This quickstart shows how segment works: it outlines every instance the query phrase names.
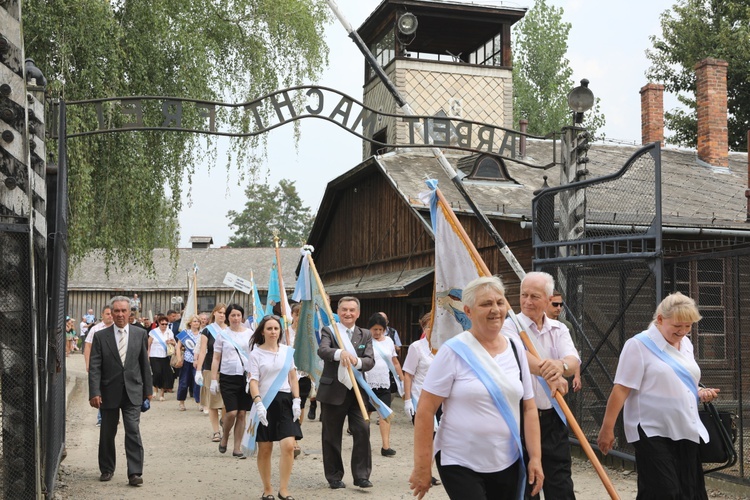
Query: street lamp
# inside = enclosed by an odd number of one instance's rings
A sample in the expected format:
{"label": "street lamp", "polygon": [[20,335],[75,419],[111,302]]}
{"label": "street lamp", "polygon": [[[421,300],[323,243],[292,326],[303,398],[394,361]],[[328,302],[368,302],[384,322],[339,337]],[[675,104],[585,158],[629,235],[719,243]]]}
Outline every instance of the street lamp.
{"label": "street lamp", "polygon": [[588,88],[589,80],[585,78],[581,80],[581,85],[571,90],[567,97],[569,107],[574,113],[574,124],[579,124],[583,122],[583,114],[594,106],[594,93]]}

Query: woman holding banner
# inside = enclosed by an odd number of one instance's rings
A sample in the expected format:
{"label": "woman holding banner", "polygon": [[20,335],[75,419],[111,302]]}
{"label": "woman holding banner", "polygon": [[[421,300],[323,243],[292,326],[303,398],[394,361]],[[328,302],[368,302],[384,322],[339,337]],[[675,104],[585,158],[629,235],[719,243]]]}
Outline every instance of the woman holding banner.
{"label": "woman holding banner", "polygon": [[[226,328],[225,319],[226,305],[219,302],[213,309],[210,318],[211,323],[202,331],[202,340],[200,344],[200,351],[197,362],[197,366],[200,371],[196,373],[196,381],[201,387],[200,399],[204,407],[204,412],[208,413],[213,432],[212,441],[217,443],[221,441],[219,410],[223,413],[224,404],[220,393],[213,394],[209,389],[215,342],[221,331]],[[210,381],[206,385],[204,381]]]}
{"label": "woman holding banner", "polygon": [[[526,356],[522,345],[499,334],[508,309],[503,284],[498,277],[480,277],[467,284],[463,291],[463,310],[471,321],[471,328],[444,343],[435,358],[424,382],[415,417],[414,469],[410,478],[410,488],[421,499],[431,487],[434,418],[438,408],[442,403],[443,415],[434,442],[435,460],[445,489],[451,499],[502,499],[515,500],[523,497],[525,483],[532,485],[532,496],[541,490],[543,479],[539,423]],[[529,466],[524,468],[520,431],[522,419]]]}
{"label": "woman holding banner", "polygon": [[[403,393],[402,387],[403,375],[397,356],[393,340],[385,334],[387,327],[387,320],[379,313],[375,313],[369,318],[367,326],[372,335],[375,364],[371,371],[365,372],[365,378],[377,397],[387,406],[391,406],[390,378],[389,373],[393,373],[401,393]],[[396,455],[396,451],[390,447],[390,421],[385,419],[379,419],[379,426],[382,442],[381,455],[388,457]],[[367,405],[370,413],[377,411],[368,400]]]}
{"label": "woman holding banner", "polygon": [[249,391],[254,406],[252,414],[255,420],[251,423],[257,431],[255,440],[258,446],[257,465],[264,488],[263,499],[273,500],[274,496],[271,481],[271,458],[274,440],[280,443],[280,485],[277,496],[282,500],[293,500],[288,491],[289,482],[294,461],[294,448],[296,439],[303,438],[299,421],[301,410],[297,372],[293,359],[294,348],[282,344],[283,332],[280,317],[273,315],[262,318],[250,341],[250,358]]}
{"label": "woman holding banner", "polygon": [[215,340],[210,386],[210,392],[215,395],[220,392],[225,406],[225,411],[223,419],[223,431],[219,445],[219,452],[224,454],[227,450],[229,434],[234,428],[233,456],[239,458],[245,458],[240,450],[242,437],[245,427],[246,412],[252,408],[252,401],[246,390],[246,373],[249,368],[249,343],[253,332],[244,326],[244,309],[237,304],[230,304],[226,309],[229,327],[221,331]]}
{"label": "woman holding banner", "polygon": [[172,389],[174,382],[174,374],[170,362],[170,357],[168,354],[169,346],[175,347],[174,333],[168,327],[169,322],[166,316],[161,315],[156,318],[157,327],[150,331],[148,339],[148,347],[149,357],[152,373],[154,389],[154,394],[159,390],[159,396],[158,401],[165,401],[164,397],[165,389]]}
{"label": "woman holding banner", "polygon": [[693,324],[702,318],[693,300],[678,292],[666,297],[659,305],[649,328],[630,339],[623,346],[598,440],[599,449],[606,455],[614,446],[614,427],[617,417],[624,406],[623,422],[627,441],[633,444],[638,468],[638,499],[706,499],[707,495],[699,452],[700,439],[708,442],[708,434],[698,415],[698,402],[711,402],[718,396],[719,389],[699,388],[700,370],[694,358],[693,347],[689,337]]}

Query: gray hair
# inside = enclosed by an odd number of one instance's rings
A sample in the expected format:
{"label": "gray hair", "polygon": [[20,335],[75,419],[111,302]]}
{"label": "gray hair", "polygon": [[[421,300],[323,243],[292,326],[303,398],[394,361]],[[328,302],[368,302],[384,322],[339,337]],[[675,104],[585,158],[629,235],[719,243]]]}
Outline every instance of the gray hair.
{"label": "gray hair", "polygon": [[345,296],[341,298],[340,298],[338,302],[338,307],[340,307],[343,302],[350,302],[348,301],[355,302],[357,305],[357,309],[360,309],[360,303],[359,299],[353,296]]}
{"label": "gray hair", "polygon": [[472,307],[476,306],[476,297],[479,292],[488,289],[499,293],[505,296],[505,289],[500,277],[496,276],[485,276],[474,279],[464,287],[462,295],[462,301],[465,306]]}
{"label": "gray hair", "polygon": [[544,291],[546,295],[546,299],[552,296],[554,292],[554,278],[549,274],[545,272],[529,272],[522,281],[521,286],[529,279],[539,279],[543,280],[544,284]]}
{"label": "gray hair", "polygon": [[131,299],[125,296],[119,295],[114,297],[109,301],[109,307],[112,308],[115,302],[127,301],[129,305]]}

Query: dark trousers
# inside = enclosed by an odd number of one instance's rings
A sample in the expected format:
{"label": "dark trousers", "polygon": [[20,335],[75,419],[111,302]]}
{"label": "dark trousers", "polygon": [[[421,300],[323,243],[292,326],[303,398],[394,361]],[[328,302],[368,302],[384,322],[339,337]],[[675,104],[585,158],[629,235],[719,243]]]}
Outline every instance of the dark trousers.
{"label": "dark trousers", "polygon": [[370,442],[370,431],[368,423],[364,419],[353,391],[349,390],[343,403],[339,405],[321,403],[322,441],[322,447],[325,477],[330,482],[344,479],[344,468],[341,453],[342,438],[344,422],[348,417],[348,425],[353,438],[353,446],[351,460],[351,471],[354,479],[369,479],[372,469],[372,462]]}
{"label": "dark trousers", "polygon": [[101,421],[98,456],[99,465],[101,473],[109,472],[114,473],[116,465],[116,456],[115,439],[118,428],[118,422],[121,411],[125,437],[125,447],[127,463],[127,475],[142,474],[143,468],[144,452],[139,427],[141,412],[141,405],[132,405],[123,387],[123,394],[121,407],[112,409],[101,409]]}
{"label": "dark trousers", "polygon": [[682,440],[676,441],[659,436],[647,437],[639,425],[639,441],[633,442],[638,473],[638,500],[706,500],[707,496],[701,462],[699,456],[699,445],[689,440]]}
{"label": "dark trousers", "polygon": [[[571,470],[571,454],[567,427],[558,416],[554,409],[540,410],[540,421],[542,456],[542,465],[544,476],[543,491],[546,498],[558,500],[575,500],[574,488]],[[527,484],[526,498],[539,499],[539,495],[529,497],[530,489]]]}
{"label": "dark trousers", "polygon": [[437,468],[445,490],[451,500],[463,500],[467,499],[478,500],[516,500],[518,487],[518,474],[521,461],[516,462],[505,470],[491,473],[479,473],[465,467],[457,465],[441,465],[440,452],[438,452],[435,457]]}
{"label": "dark trousers", "polygon": [[177,397],[177,401],[185,401],[188,393],[195,398],[196,403],[200,403],[200,389],[195,382],[194,378],[195,376],[195,369],[193,366],[192,362],[184,362],[184,363],[180,370]]}

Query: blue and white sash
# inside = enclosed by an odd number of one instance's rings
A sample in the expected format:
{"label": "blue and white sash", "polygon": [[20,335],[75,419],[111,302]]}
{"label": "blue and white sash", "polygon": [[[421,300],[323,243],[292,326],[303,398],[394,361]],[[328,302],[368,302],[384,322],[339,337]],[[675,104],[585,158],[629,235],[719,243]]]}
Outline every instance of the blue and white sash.
{"label": "blue and white sash", "polygon": [[209,332],[213,337],[214,341],[215,341],[218,336],[221,329],[219,328],[217,323],[212,323],[206,327]]}
{"label": "blue and white sash", "polygon": [[380,342],[373,339],[372,343],[374,348],[386,364],[396,383],[397,389],[400,396],[403,397],[404,393],[403,384],[402,380],[399,377],[394,365],[391,357],[380,348]]}
{"label": "blue and white sash", "polygon": [[152,335],[151,336],[160,342],[163,347],[165,351],[165,353],[168,353],[168,348],[166,343],[164,339],[162,339],[159,330],[152,330]]}
{"label": "blue and white sash", "polygon": [[[519,459],[523,459],[523,450],[520,433],[520,410],[519,405],[512,405],[508,402],[502,387],[509,385],[506,376],[494,360],[470,332],[465,331],[442,344],[457,354],[474,372],[487,390],[500,414],[505,421],[517,445]],[[525,489],[526,475],[525,467],[522,460],[519,465],[518,492],[519,500],[523,498]],[[509,343],[507,348],[512,349]]]}
{"label": "blue and white sash", "polygon": [[[262,396],[261,400],[265,408],[269,408],[288,375],[292,365],[294,348],[288,347],[282,368],[276,376],[267,393]],[[250,456],[254,453],[258,428],[260,423],[254,404],[247,418],[248,422],[241,442],[241,451],[246,456]],[[286,347],[280,345],[279,348]]]}
{"label": "blue and white sash", "polygon": [[194,361],[195,352],[194,351],[197,340],[197,337],[193,334],[191,330],[184,330],[179,333],[177,337],[178,339],[186,349],[185,353],[185,357],[184,361],[189,363]]}
{"label": "blue and white sash", "polygon": [[[536,375],[538,383],[542,388],[550,402],[556,413],[565,425],[567,426],[567,419],[558,402],[552,395],[549,385],[545,379],[541,375]],[[549,354],[543,346],[539,343],[534,334],[529,333],[529,328],[525,326],[525,330],[529,339],[533,345],[541,359],[549,359]],[[521,321],[517,319],[513,322],[520,336],[519,326]]]}
{"label": "blue and white sash", "polygon": [[634,336],[634,338],[638,340],[660,359],[673,369],[677,376],[694,395],[697,402],[699,402],[698,385],[694,378],[682,364],[671,356],[660,349],[648,335],[646,331],[644,331]]}
{"label": "blue and white sash", "polygon": [[220,335],[236,349],[244,370],[247,372],[247,368],[245,368],[246,364],[245,361],[249,362],[245,348],[241,347],[225,330],[221,330]]}
{"label": "blue and white sash", "polygon": [[[382,418],[388,420],[392,414],[392,410],[379,399],[366,381],[363,375],[359,370],[352,366],[352,371],[359,387],[364,390],[373,406]],[[339,327],[339,333],[344,345],[342,348],[358,358],[356,351],[353,346],[345,329],[340,323],[337,323],[330,328]],[[345,385],[348,389],[352,389],[352,385],[348,375],[348,371],[339,364],[339,371],[338,378],[341,383]],[[336,337],[332,329],[332,341],[337,345]],[[344,330],[342,333],[342,327]]]}

